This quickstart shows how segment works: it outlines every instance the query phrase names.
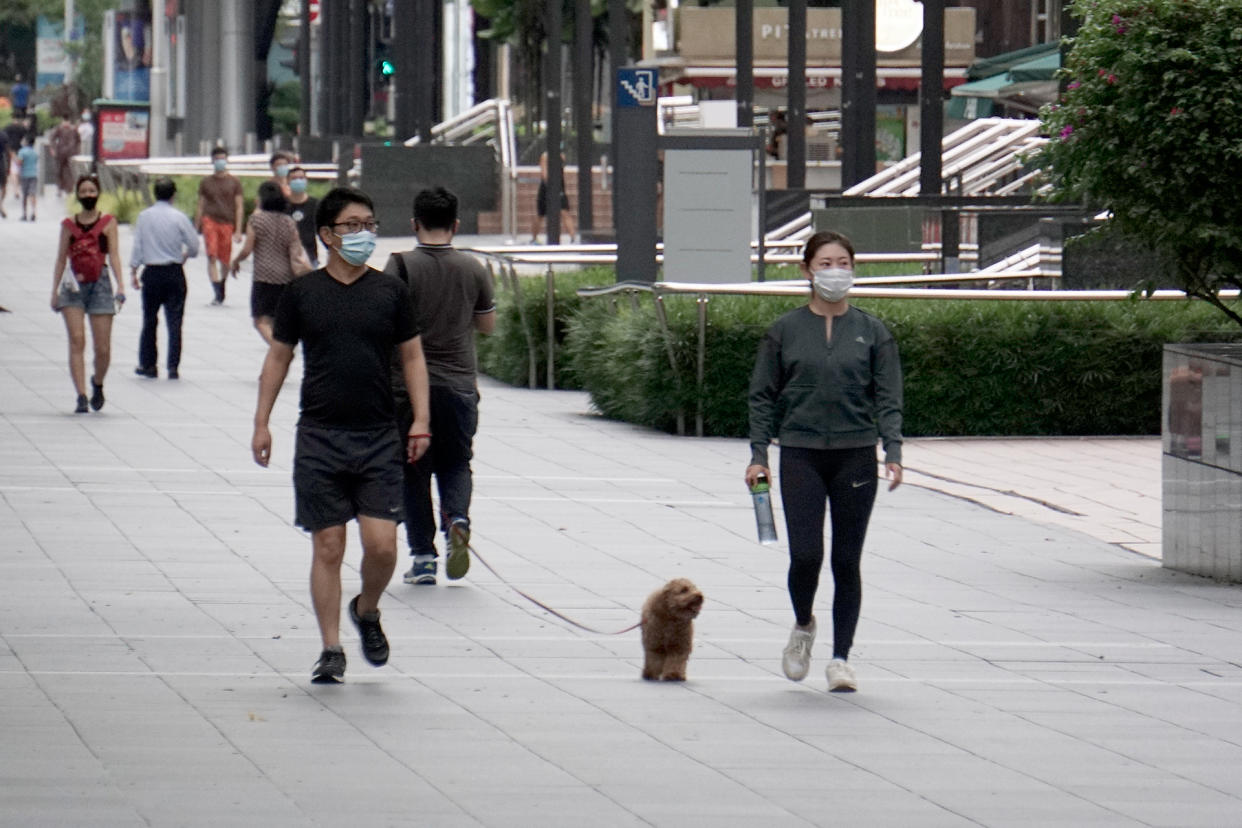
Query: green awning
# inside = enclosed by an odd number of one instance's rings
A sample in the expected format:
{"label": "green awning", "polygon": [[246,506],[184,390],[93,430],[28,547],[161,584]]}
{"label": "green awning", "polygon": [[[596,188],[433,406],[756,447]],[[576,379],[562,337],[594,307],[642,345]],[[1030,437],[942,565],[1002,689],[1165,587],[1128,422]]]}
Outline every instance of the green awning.
{"label": "green awning", "polygon": [[946,118],[961,120],[972,120],[978,118],[989,117],[994,113],[995,107],[994,101],[986,97],[968,96],[954,96],[949,100],[946,112]]}
{"label": "green awning", "polygon": [[961,84],[952,88],[951,96],[977,97],[993,99],[999,96],[1002,89],[1011,83],[1007,73],[1002,73],[984,79]]}
{"label": "green awning", "polygon": [[987,58],[978,59],[967,69],[967,78],[972,82],[1007,72],[1017,65],[1042,58],[1053,53],[1059,55],[1060,47],[1059,42],[1041,44]]}
{"label": "green awning", "polygon": [[1008,72],[1011,83],[1019,83],[1056,80],[1056,72],[1060,69],[1061,57],[1059,50],[1050,54],[1015,65]]}

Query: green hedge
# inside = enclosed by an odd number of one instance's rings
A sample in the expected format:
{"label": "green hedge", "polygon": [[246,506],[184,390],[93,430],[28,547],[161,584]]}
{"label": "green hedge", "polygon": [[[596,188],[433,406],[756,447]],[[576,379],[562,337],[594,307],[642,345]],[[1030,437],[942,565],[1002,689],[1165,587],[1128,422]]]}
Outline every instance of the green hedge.
{"label": "green hedge", "polygon": [[[536,356],[537,383],[540,388],[547,386],[547,315],[546,280],[543,275],[519,276],[521,308],[507,282],[498,280],[496,287],[497,324],[492,335],[478,337],[478,365],[483,373],[515,386],[527,386],[529,377],[529,353],[528,334],[533,339]],[[564,352],[565,340],[570,318],[586,303],[607,304],[603,299],[581,299],[576,292],[579,288],[612,284],[616,281],[612,267],[595,267],[572,272],[556,272],[555,279],[554,325],[556,339],[555,386],[561,389],[580,389],[584,388]]]}
{"label": "green hedge", "polygon": [[[858,306],[884,320],[898,341],[905,378],[905,433],[910,436],[1155,434],[1160,431],[1162,347],[1169,342],[1242,341],[1242,330],[1201,302],[1048,302],[890,299],[857,301]],[[576,297],[577,287],[611,283],[612,270],[600,268],[556,275],[557,388],[585,388],[603,416],[672,432],[680,409],[688,432],[693,433],[696,412],[697,308],[694,296],[666,297],[670,336],[666,343],[650,295],[641,295],[635,308],[627,298]],[[705,435],[743,437],[747,429],[747,384],[759,340],[774,318],[806,300],[745,296],[715,296],[708,302],[703,411]],[[480,339],[480,365],[484,373],[521,387],[528,383],[528,350],[511,291],[499,288],[497,333]],[[546,355],[544,279],[523,277],[522,298],[528,324],[536,341],[539,384],[544,387]],[[669,341],[677,368],[670,368]]]}

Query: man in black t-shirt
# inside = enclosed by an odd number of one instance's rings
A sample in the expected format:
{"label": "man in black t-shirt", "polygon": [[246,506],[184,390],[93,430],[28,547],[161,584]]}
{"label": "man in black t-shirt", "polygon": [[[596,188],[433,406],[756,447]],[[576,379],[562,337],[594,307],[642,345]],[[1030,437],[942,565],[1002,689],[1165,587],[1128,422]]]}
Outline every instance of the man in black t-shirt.
{"label": "man in black t-shirt", "polygon": [[319,267],[319,256],[315,216],[318,203],[317,199],[308,195],[308,178],[306,170],[300,166],[294,166],[289,170],[287,180],[290,193],[286,200],[286,213],[292,217],[298,228],[299,236],[308,258],[314,268]]}
{"label": "man in black t-shirt", "polygon": [[[430,442],[427,369],[408,289],[400,280],[365,265],[376,243],[372,200],[359,190],[336,188],[320,202],[315,218],[320,239],[329,250],[327,266],[295,280],[285,291],[276,310],[272,341],[262,369],[252,448],[255,461],[266,468],[271,458],[270,415],[298,344],[303,346],[304,372],[293,468],[297,524],[312,533],[313,554],[311,595],[324,647],[311,677],[314,683],[342,683],[346,661],[339,637],[341,589],[340,568],[344,558],[347,521],[357,519],[362,541],[362,591],[349,604],[350,618],[359,629],[364,657],[376,667],[387,663],[389,646],[380,624],[378,602],[396,567],[397,524],[403,519],[402,490],[403,461],[414,462],[426,452]],[[389,371],[394,348],[399,352],[404,380],[416,412],[404,444],[397,431]]]}

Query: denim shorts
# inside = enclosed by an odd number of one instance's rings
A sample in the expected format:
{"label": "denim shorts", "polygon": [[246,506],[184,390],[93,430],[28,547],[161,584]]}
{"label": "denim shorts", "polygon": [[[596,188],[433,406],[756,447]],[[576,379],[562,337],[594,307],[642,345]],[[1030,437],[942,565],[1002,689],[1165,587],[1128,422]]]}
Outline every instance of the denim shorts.
{"label": "denim shorts", "polygon": [[57,300],[59,309],[72,308],[81,308],[89,315],[114,315],[116,311],[112,282],[106,267],[96,282],[77,283],[78,291],[70,291],[65,288],[63,282],[58,291]]}
{"label": "denim shorts", "polygon": [[300,425],[297,430],[293,474],[295,494],[295,523],[308,531],[314,531],[348,523],[353,517],[364,516],[398,522],[404,521],[403,488],[404,446],[394,425],[390,427],[358,431]]}

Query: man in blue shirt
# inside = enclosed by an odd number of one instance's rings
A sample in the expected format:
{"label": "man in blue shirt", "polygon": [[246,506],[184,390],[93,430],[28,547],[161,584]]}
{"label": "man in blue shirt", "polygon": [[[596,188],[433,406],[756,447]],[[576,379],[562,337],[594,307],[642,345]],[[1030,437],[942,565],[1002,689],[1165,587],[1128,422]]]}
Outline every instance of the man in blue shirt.
{"label": "man in blue shirt", "polygon": [[29,103],[30,91],[30,87],[24,82],[21,74],[15,74],[15,81],[10,90],[14,113],[14,118],[25,118],[27,115],[27,110]]}
{"label": "man in blue shirt", "polygon": [[[176,190],[174,182],[168,178],[159,178],[152,187],[157,202],[139,214],[135,224],[131,262],[132,282],[135,289],[141,288],[143,304],[143,322],[139,347],[139,363],[134,373],[152,379],[158,376],[156,339],[159,309],[163,306],[167,328],[168,350],[167,363],[169,379],[178,379],[181,350],[181,329],[187,288],[183,268],[184,261],[197,255],[199,248],[198,235],[188,217],[171,205]],[[138,273],[140,266],[143,270],[140,281]]]}

